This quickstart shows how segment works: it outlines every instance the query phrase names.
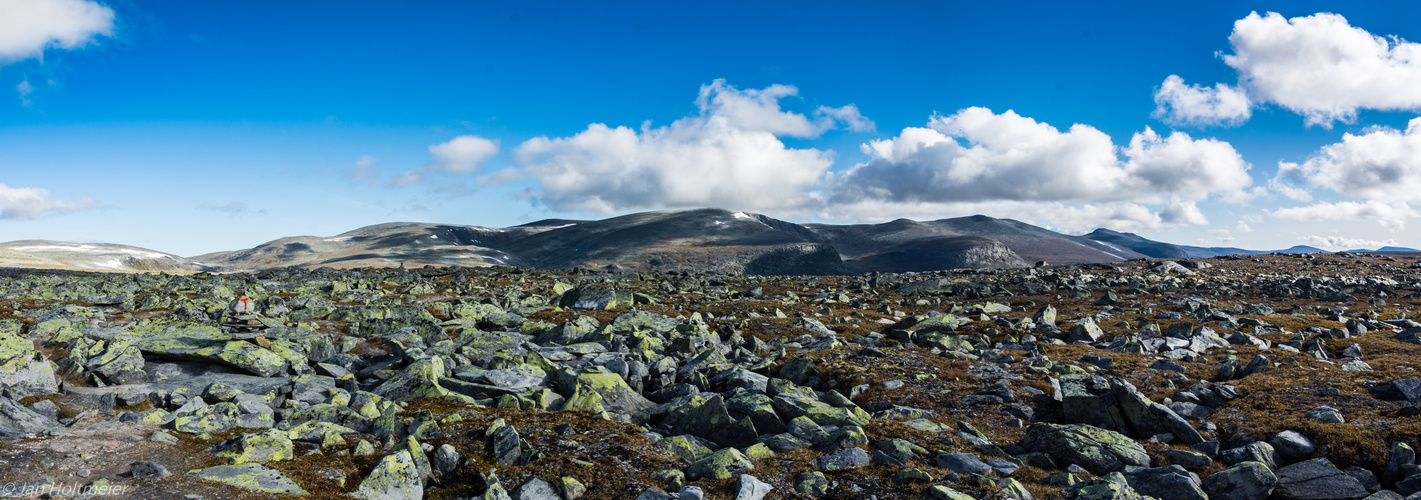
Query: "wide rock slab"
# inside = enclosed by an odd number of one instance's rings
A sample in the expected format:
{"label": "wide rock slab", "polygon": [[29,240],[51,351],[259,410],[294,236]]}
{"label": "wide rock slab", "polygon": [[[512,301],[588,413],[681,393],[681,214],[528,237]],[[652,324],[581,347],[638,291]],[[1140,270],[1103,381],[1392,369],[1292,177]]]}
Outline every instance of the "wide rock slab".
{"label": "wide rock slab", "polygon": [[1082,424],[1060,424],[1036,423],[1028,429],[1020,445],[1031,451],[1047,453],[1059,464],[1077,464],[1096,474],[1104,474],[1121,470],[1127,465],[1146,467],[1150,466],[1150,459],[1144,448],[1130,438],[1120,433]]}
{"label": "wide rock slab", "polygon": [[47,430],[63,428],[58,422],[25,407],[12,399],[0,397],[0,438],[13,438],[43,432]]}
{"label": "wide rock slab", "polygon": [[204,479],[258,492],[302,496],[310,494],[280,472],[256,463],[248,463],[239,465],[225,465],[189,471],[189,474]]}
{"label": "wide rock slab", "polygon": [[1276,473],[1278,481],[1277,486],[1273,493],[1274,497],[1283,500],[1359,500],[1367,497],[1369,493],[1359,480],[1334,466],[1327,458],[1319,458],[1300,462],[1280,468]]}
{"label": "wide rock slab", "polygon": [[290,366],[287,359],[272,351],[246,341],[171,336],[158,338],[140,340],[135,344],[143,354],[172,359],[209,362],[229,365],[263,377],[272,377],[286,374]]}

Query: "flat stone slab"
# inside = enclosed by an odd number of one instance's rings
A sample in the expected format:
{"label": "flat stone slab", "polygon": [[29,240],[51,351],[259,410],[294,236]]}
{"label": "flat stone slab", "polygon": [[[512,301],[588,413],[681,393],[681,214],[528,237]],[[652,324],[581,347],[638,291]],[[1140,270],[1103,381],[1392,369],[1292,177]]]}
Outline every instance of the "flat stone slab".
{"label": "flat stone slab", "polygon": [[280,472],[256,463],[238,465],[225,465],[189,471],[189,474],[205,479],[230,485],[236,487],[260,492],[302,496],[310,494]]}

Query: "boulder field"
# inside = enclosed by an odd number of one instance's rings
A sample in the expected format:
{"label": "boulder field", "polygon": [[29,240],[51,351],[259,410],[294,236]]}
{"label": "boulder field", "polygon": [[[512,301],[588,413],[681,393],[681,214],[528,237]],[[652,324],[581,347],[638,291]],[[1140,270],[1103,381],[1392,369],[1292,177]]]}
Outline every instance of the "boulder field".
{"label": "boulder field", "polygon": [[499,268],[283,269],[233,274],[130,274],[0,269],[0,497],[226,498],[497,499],[1046,499],[1421,499],[1421,470],[1413,451],[1421,439],[1421,265],[1412,255],[1282,254],[1193,260],[1139,260],[1113,264],[845,276],[757,276]]}

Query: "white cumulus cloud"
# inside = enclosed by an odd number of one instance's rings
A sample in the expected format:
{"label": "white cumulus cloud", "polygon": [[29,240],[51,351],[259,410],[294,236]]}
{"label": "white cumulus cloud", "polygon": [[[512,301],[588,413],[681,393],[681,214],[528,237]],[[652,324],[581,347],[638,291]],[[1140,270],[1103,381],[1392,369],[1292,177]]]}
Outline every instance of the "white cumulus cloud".
{"label": "white cumulus cloud", "polygon": [[1187,84],[1177,75],[1170,75],[1155,92],[1154,98],[1157,108],[1151,115],[1173,125],[1193,126],[1198,127],[1211,125],[1238,126],[1251,117],[1250,102],[1246,93],[1241,89],[1223,84],[1216,84],[1213,88]]}
{"label": "white cumulus cloud", "polygon": [[498,153],[499,148],[497,143],[488,139],[472,135],[463,135],[441,144],[430,146],[429,150],[435,161],[429,165],[435,170],[455,174],[467,174],[477,172],[482,161]]}
{"label": "white cumulus cloud", "polygon": [[1327,188],[1345,195],[1366,199],[1393,202],[1398,201],[1421,202],[1421,117],[1410,120],[1406,131],[1385,127],[1374,127],[1360,135],[1345,133],[1341,142],[1324,146],[1315,154],[1300,164],[1287,162],[1280,163],[1277,179],[1284,182],[1304,183],[1313,187]]}
{"label": "white cumulus cloud", "polygon": [[0,0],[0,63],[42,56],[45,49],[53,47],[68,49],[80,47],[90,42],[95,36],[112,34],[114,24],[114,12],[109,8],[96,2],[85,0]]}
{"label": "white cumulus cloud", "polygon": [[1392,246],[1396,245],[1396,241],[1391,239],[1383,240],[1372,240],[1360,238],[1351,238],[1339,236],[1325,236],[1311,235],[1303,239],[1312,245],[1330,250],[1342,250],[1365,249],[1372,250],[1386,246]]}
{"label": "white cumulus cloud", "polygon": [[[396,175],[388,182],[392,185],[401,186],[432,182],[431,175],[449,174],[454,175],[464,175],[478,173],[483,162],[499,152],[499,146],[496,141],[473,135],[462,135],[447,142],[429,146],[429,151],[434,160],[418,168],[406,171]],[[442,185],[446,188],[454,184],[462,185],[462,181],[446,181]]]}
{"label": "white cumulus cloud", "polygon": [[10,187],[0,182],[0,220],[33,220],[85,210],[96,208],[98,204],[88,197],[73,201],[55,200],[49,191],[43,188],[25,187]]}
{"label": "white cumulus cloud", "polygon": [[[1203,224],[1208,222],[1194,203],[1215,195],[1238,201],[1249,197],[1245,189],[1252,182],[1248,165],[1230,144],[1212,139],[1195,139],[1179,131],[1164,137],[1149,129],[1134,134],[1126,147],[1116,146],[1108,135],[1088,125],[1076,124],[1064,131],[1009,110],[999,115],[986,108],[968,108],[948,116],[934,116],[925,128],[907,127],[896,137],[863,145],[863,150],[874,158],[828,178],[826,189],[833,212],[846,217],[848,207],[858,206],[866,214],[885,203],[897,204],[902,208],[925,204],[950,205],[1006,201],[1041,207],[1043,202],[1096,204],[1079,210],[1097,214],[1109,213],[1113,220],[1128,220],[1132,230],[1151,228],[1164,224]],[[1150,212],[1142,204],[1168,204],[1161,213]]]}
{"label": "white cumulus cloud", "polygon": [[1328,221],[1375,220],[1388,230],[1395,231],[1403,229],[1406,221],[1421,215],[1404,202],[1389,203],[1373,200],[1363,202],[1347,201],[1332,203],[1323,202],[1300,207],[1281,208],[1268,213],[1274,218],[1311,222]]}
{"label": "white cumulus cloud", "polygon": [[541,184],[534,197],[555,210],[609,213],[631,210],[714,206],[739,209],[772,210],[778,213],[802,212],[815,202],[809,193],[832,164],[832,154],[821,150],[788,148],[780,137],[813,138],[838,125],[858,130],[872,125],[853,107],[821,108],[811,117],[780,109],[780,99],[798,94],[795,86],[773,85],[764,89],[738,90],[719,79],[701,88],[696,102],[700,113],[658,128],[644,123],[639,130],[595,123],[571,137],[535,137],[517,146],[513,156],[524,172]]}
{"label": "white cumulus cloud", "polygon": [[1224,62],[1238,71],[1240,84],[1252,99],[1274,103],[1304,116],[1307,123],[1329,126],[1335,121],[1352,122],[1359,109],[1392,110],[1411,110],[1421,108],[1421,45],[1396,38],[1386,38],[1352,26],[1342,15],[1326,13],[1288,19],[1271,12],[1261,16],[1255,12],[1236,22],[1230,38],[1233,54],[1225,55]]}

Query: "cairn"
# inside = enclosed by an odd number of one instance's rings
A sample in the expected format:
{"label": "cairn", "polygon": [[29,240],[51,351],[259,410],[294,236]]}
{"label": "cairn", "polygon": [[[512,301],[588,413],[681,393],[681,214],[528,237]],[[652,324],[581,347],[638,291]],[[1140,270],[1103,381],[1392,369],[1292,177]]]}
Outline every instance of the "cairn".
{"label": "cairn", "polygon": [[256,309],[256,301],[240,292],[229,304],[228,309],[229,314],[224,317],[220,327],[234,340],[250,340],[263,347],[269,347],[270,343],[262,334],[268,327],[261,319],[261,315]]}

